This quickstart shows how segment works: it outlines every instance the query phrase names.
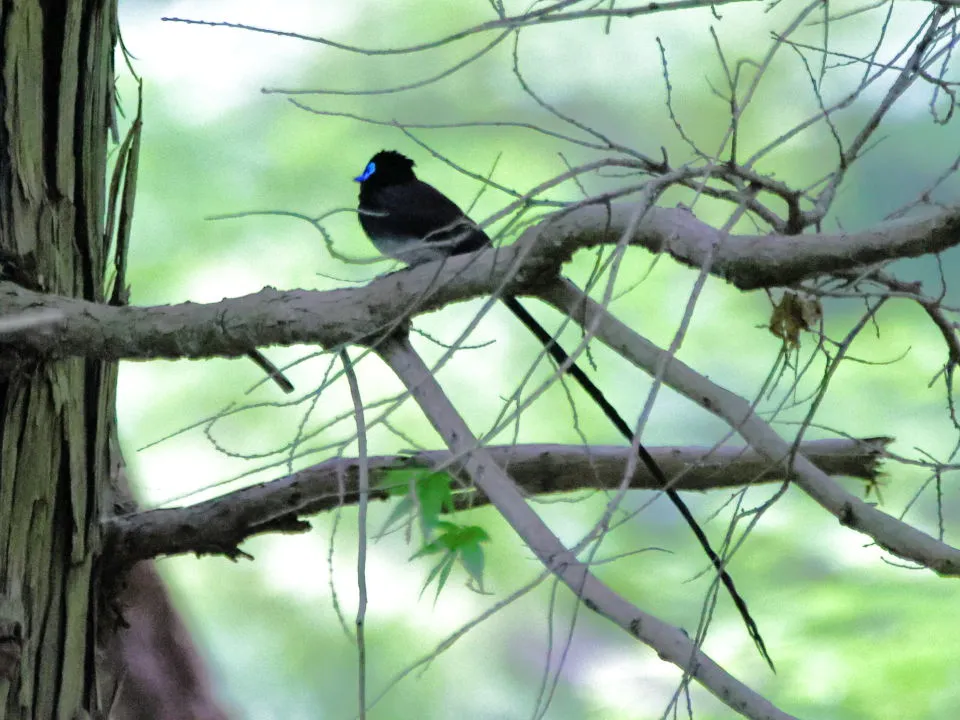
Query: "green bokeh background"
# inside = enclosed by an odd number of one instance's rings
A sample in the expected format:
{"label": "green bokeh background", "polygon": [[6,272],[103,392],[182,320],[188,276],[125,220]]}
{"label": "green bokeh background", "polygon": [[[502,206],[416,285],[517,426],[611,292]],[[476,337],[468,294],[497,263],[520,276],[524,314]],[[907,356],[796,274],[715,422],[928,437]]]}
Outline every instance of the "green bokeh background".
{"label": "green bokeh background", "polygon": [[[389,264],[343,264],[330,257],[316,231],[301,221],[271,215],[209,222],[209,215],[280,210],[317,215],[356,205],[355,176],[374,152],[388,146],[416,158],[420,175],[467,207],[480,188],[393,128],[307,112],[260,88],[385,89],[432,76],[490,42],[489,34],[410,56],[365,56],[291,38],[161,21],[163,15],[246,23],[381,49],[424,42],[494,17],[485,2],[306,3],[132,2],[122,3],[121,32],[145,85],[143,150],[130,269],[132,303],[141,304],[218,300],[271,286],[324,289],[367,281]],[[792,715],[829,719],[955,718],[960,701],[960,634],[948,611],[960,600],[954,582],[896,565],[793,489],[760,520],[731,566],[779,668],[772,676],[758,657],[725,597],[720,600],[705,650]],[[356,715],[356,649],[338,622],[333,595],[350,625],[356,605],[356,510],[347,508],[337,517],[318,517],[309,536],[260,538],[243,546],[257,562],[180,558],[158,563],[215,676],[223,700],[239,718],[350,718]],[[744,5],[618,20],[548,25],[523,31],[519,50],[526,79],[546,100],[571,117],[656,158],[664,146],[675,165],[692,158],[668,117],[657,37],[666,49],[677,116],[703,149],[715,152],[728,126],[727,107],[711,90],[724,82],[708,27],[714,27],[731,67],[739,58],[761,59],[798,4]],[[399,682],[370,712],[370,718],[507,718],[535,716],[541,684],[559,678],[544,718],[657,718],[676,689],[680,674],[616,628],[576,607],[568,593],[547,581],[466,635],[430,665]],[[239,456],[273,451],[293,441],[299,424],[316,429],[350,408],[348,389],[340,382],[315,405],[280,406],[273,386],[259,386],[258,370],[245,360],[128,364],[121,367],[119,417],[124,450],[142,500],[150,506],[200,498],[288,471],[283,451],[263,461]],[[816,421],[855,436],[892,435],[902,455],[946,458],[958,438],[947,417],[942,381],[928,386],[947,356],[942,340],[915,305],[889,302],[850,353],[885,365],[845,364],[837,374]],[[488,530],[486,596],[470,591],[457,571],[438,600],[421,589],[431,562],[409,559],[417,548],[397,532],[372,542],[367,632],[371,696],[467,622],[537,576],[539,566],[492,511],[481,509],[457,519]],[[623,506],[641,512],[609,535],[599,550],[597,575],[643,608],[694,633],[709,584],[702,554],[668,502],[632,492]],[[825,230],[866,228],[917,197],[954,159],[960,137],[955,126],[930,121],[930,87],[920,84],[891,111],[871,149],[844,181]],[[547,115],[517,88],[508,41],[460,73],[420,89],[384,95],[304,95],[298,99],[314,109],[415,123],[530,122],[581,137],[578,131]],[[679,357],[710,378],[747,397],[755,396],[781,346],[765,329],[771,307],[765,293],[742,294],[711,278]],[[524,129],[486,127],[413,131],[437,151],[471,170],[523,191],[564,170],[599,155]],[[494,308],[469,339],[483,348],[459,352],[439,377],[476,432],[488,431],[538,348],[504,311]],[[621,277],[646,279],[612,304],[614,312],[656,343],[669,345],[696,277],[693,271],[631,250]],[[818,109],[797,53],[779,52],[742,121],[740,153],[745,158]],[[544,395],[499,441],[580,442],[575,420],[590,442],[619,444],[620,438],[579,395],[576,419],[562,391]],[[665,389],[642,435],[648,445],[712,444],[725,433],[721,422]],[[819,127],[784,144],[757,168],[799,186],[814,182],[832,168],[838,151],[827,129]],[[599,346],[594,354],[600,384],[631,422],[644,403],[651,381]],[[577,542],[605,510],[603,496],[541,501],[536,507],[564,541]],[[873,47],[882,16],[874,12],[831,24],[830,44],[853,56]],[[883,508],[898,515],[927,478],[915,468],[888,463]],[[451,342],[480,305],[474,301],[417,320],[417,327]],[[376,256],[347,211],[326,221],[339,252],[358,257]],[[688,499],[717,543],[729,519],[728,493]],[[376,360],[364,359],[358,366],[365,399],[384,397],[400,386]],[[848,140],[889,85],[882,79],[836,121]],[[862,313],[861,301],[826,303],[827,333],[840,338]],[[419,444],[439,448],[439,441],[412,406],[403,407],[394,422]],[[909,3],[887,27],[890,48],[917,28],[927,3]],[[939,293],[936,263],[929,259],[899,263],[896,274]],[[822,91],[829,103],[849,93],[862,67],[833,68]],[[957,541],[956,472],[942,476],[946,540]],[[306,445],[318,451],[291,463],[294,468],[330,456],[322,447],[350,433],[349,417]],[[318,356],[289,371],[298,388],[317,387],[330,359]],[[731,717],[731,711],[697,687],[691,699],[698,719]],[[935,497],[929,486],[907,518],[936,533]],[[408,449],[409,444],[379,428],[370,434],[372,454]],[[266,404],[217,422],[206,435],[196,424],[230,405]],[[510,198],[486,190],[470,212],[480,221]],[[730,208],[702,199],[694,209],[701,219],[721,225]],[[299,347],[268,349],[274,362],[291,362],[314,352]],[[574,279],[586,278],[593,259],[578,256],[567,270]],[[796,36],[811,44],[823,42],[823,26],[808,24]],[[585,180],[591,192],[624,182],[612,174]],[[955,278],[960,256],[954,250],[941,257],[947,280]],[[945,203],[957,198],[958,182],[949,180],[933,196]],[[124,109],[133,112],[133,83],[120,78]],[[379,530],[390,508],[372,507],[370,528]],[[575,200],[578,188],[565,184],[550,197]],[[751,490],[746,505],[759,505],[773,490]],[[423,354],[436,358],[441,350],[420,339]],[[667,194],[663,203],[690,202],[689,196]],[[780,419],[802,420],[803,406]]]}

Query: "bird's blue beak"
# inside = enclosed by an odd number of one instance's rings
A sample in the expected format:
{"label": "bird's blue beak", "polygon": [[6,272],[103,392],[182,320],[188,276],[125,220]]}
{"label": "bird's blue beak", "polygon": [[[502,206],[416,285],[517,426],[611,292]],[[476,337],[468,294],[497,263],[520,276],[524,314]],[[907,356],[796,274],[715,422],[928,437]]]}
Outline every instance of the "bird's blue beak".
{"label": "bird's blue beak", "polygon": [[374,162],[370,162],[366,167],[363,173],[355,178],[353,179],[357,182],[363,182],[373,175],[376,170],[376,166]]}

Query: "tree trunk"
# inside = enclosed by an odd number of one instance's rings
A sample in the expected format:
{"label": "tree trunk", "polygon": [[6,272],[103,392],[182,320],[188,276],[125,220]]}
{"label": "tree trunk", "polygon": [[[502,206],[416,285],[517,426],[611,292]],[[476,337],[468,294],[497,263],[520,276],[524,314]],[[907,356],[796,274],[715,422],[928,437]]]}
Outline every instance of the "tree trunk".
{"label": "tree trunk", "polygon": [[[95,571],[99,545],[99,522],[110,476],[110,438],[114,430],[115,364],[81,359],[39,363],[0,357],[0,651],[0,718],[73,719],[97,714],[95,663]],[[104,224],[108,128],[113,104],[113,52],[116,35],[115,0],[5,0],[0,7],[0,261],[4,279],[50,291],[102,303],[109,257]]]}

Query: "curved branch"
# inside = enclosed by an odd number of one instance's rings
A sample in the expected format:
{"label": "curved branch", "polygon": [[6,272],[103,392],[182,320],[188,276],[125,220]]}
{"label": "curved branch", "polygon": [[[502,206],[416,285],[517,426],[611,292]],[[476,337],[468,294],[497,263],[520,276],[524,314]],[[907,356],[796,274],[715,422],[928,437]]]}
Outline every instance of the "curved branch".
{"label": "curved branch", "polygon": [[[683,209],[654,208],[643,218],[631,243],[656,252],[666,252],[679,262],[699,269],[712,252],[711,273],[744,290],[793,285],[819,275],[834,273],[883,261],[935,253],[960,245],[960,206],[954,206],[947,211],[922,218],[885,222],[863,231],[796,235],[726,235]],[[598,235],[606,229],[616,236],[628,227],[634,209],[630,203],[615,203],[610,207],[588,206],[577,209],[561,220],[552,221],[553,216],[528,232],[544,234],[544,228],[552,236],[561,236],[565,250],[615,241]]]}

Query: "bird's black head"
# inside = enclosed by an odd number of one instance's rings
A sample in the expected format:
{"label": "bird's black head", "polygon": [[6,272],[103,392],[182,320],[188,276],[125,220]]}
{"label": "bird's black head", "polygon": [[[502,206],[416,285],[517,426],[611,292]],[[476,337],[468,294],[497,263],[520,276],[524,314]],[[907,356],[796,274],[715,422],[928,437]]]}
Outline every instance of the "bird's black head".
{"label": "bird's black head", "polygon": [[372,157],[362,174],[355,178],[355,181],[367,186],[383,186],[413,181],[416,177],[413,171],[414,161],[398,152],[391,150],[382,150]]}

